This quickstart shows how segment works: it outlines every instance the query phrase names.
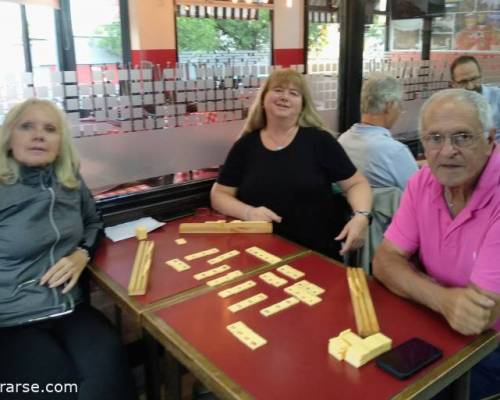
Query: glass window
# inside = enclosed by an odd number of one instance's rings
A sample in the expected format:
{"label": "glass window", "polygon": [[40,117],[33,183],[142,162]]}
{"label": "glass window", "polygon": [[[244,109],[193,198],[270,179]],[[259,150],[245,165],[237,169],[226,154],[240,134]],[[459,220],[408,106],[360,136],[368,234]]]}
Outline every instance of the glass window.
{"label": "glass window", "polygon": [[380,59],[385,57],[386,45],[386,33],[387,29],[386,22],[387,18],[386,15],[380,14],[374,14],[371,23],[366,25],[365,24],[364,46],[363,59]]}
{"label": "glass window", "polygon": [[307,0],[306,5],[306,9],[308,21],[308,29],[307,36],[308,40],[307,47],[307,73],[325,73],[329,75],[336,75],[336,68],[339,59],[340,45],[340,25],[338,21],[338,2],[331,0]]}
{"label": "glass window", "polygon": [[20,6],[16,4],[5,2],[0,2],[0,38],[0,54],[2,54],[2,61],[0,64],[0,79],[11,73],[17,73],[25,71],[24,53],[22,35],[21,12]]}
{"label": "glass window", "polygon": [[315,65],[327,63],[338,63],[340,46],[340,23],[325,23],[309,22],[307,62],[308,68],[308,73],[315,72],[320,69]]}
{"label": "glass window", "polygon": [[58,69],[57,43],[56,43],[54,9],[44,6],[26,6],[26,12],[28,24],[29,40],[34,80],[35,86],[47,86],[50,81],[50,72]]}
{"label": "glass window", "polygon": [[78,65],[85,64],[104,64],[121,63],[123,59],[122,54],[122,42],[120,16],[119,0],[71,0],[70,3],[72,26],[74,38],[76,62]]}
{"label": "glass window", "polygon": [[404,19],[400,20],[392,20],[391,25],[391,50],[400,51],[421,51],[422,45],[421,41],[422,37],[423,19]]}
{"label": "glass window", "polygon": [[375,0],[374,3],[374,10],[378,11],[385,12],[387,8],[387,0]]}
{"label": "glass window", "polygon": [[[183,16],[177,16],[177,40],[179,60],[182,63],[193,62],[212,63],[253,64],[270,65],[271,59],[271,34],[270,11],[266,9],[254,9],[238,8],[230,9],[231,16],[224,19],[210,17],[216,13],[208,6],[206,12],[207,18]],[[183,5],[178,9],[183,13]]]}

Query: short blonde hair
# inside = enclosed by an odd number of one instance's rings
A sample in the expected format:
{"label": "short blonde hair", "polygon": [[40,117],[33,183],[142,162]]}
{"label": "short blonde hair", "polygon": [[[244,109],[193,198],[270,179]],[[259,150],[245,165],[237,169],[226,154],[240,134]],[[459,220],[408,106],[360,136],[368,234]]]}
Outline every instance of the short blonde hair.
{"label": "short blonde hair", "polygon": [[256,130],[264,129],[267,124],[267,119],[263,106],[265,96],[271,88],[280,85],[286,86],[291,84],[296,87],[301,94],[302,98],[302,109],[298,119],[298,125],[301,127],[315,127],[327,131],[329,131],[316,109],[309,89],[306,81],[303,75],[296,71],[291,69],[280,69],[272,72],[259,92],[254,102],[251,107],[243,129],[242,134],[246,134]]}
{"label": "short blonde hair", "polygon": [[79,186],[79,181],[77,178],[79,166],[79,159],[71,141],[70,130],[65,113],[61,110],[51,101],[32,98],[24,101],[12,107],[6,115],[3,125],[0,128],[0,183],[7,184],[13,184],[19,181],[19,170],[20,164],[14,158],[10,149],[10,142],[15,127],[24,113],[31,107],[40,106],[47,107],[54,115],[56,119],[55,123],[57,130],[61,137],[59,153],[54,162],[54,170],[59,183],[68,188],[73,189]]}

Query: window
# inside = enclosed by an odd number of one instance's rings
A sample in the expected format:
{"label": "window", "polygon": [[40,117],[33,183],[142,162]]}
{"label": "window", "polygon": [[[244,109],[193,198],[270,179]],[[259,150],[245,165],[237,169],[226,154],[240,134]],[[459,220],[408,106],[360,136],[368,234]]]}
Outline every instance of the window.
{"label": "window", "polygon": [[387,25],[388,17],[386,8],[387,4],[387,0],[374,0],[370,1],[367,1],[366,5],[364,45],[363,56],[364,59],[380,59],[384,58],[387,45]]}
{"label": "window", "polygon": [[[332,66],[338,64],[340,45],[340,25],[338,22],[338,9],[337,2],[330,0],[308,0],[307,5],[308,23],[307,66],[307,72],[312,73],[323,72],[330,73],[334,72]],[[325,67],[330,64],[330,67]]]}
{"label": "window", "polygon": [[43,6],[26,6],[26,13],[28,25],[29,43],[31,56],[31,60],[35,86],[45,86],[49,84],[50,80],[50,72],[58,69],[58,60],[54,18],[54,9]]}
{"label": "window", "polygon": [[177,5],[177,42],[179,59],[181,63],[195,62],[212,64],[221,63],[234,65],[239,64],[248,64],[271,65],[271,10],[268,6],[260,8],[256,5],[254,8],[195,6]]}
{"label": "window", "polygon": [[70,4],[72,25],[75,47],[76,64],[102,64],[121,63],[123,59],[122,50],[122,42],[120,16],[120,6],[118,0],[71,0]]}
{"label": "window", "polygon": [[22,34],[21,13],[21,9],[19,5],[6,2],[0,2],[0,38],[0,51],[2,55],[2,61],[0,64],[0,77],[13,73],[18,73],[26,70],[26,66],[24,58],[24,54]]}

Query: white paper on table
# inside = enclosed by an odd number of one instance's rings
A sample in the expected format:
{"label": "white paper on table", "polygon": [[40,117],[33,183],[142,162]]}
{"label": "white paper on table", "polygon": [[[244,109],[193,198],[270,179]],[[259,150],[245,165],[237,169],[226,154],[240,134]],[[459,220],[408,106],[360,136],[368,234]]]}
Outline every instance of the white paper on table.
{"label": "white paper on table", "polygon": [[115,242],[133,237],[135,237],[135,228],[139,226],[145,227],[148,233],[166,224],[156,220],[150,217],[145,217],[137,220],[124,223],[110,227],[105,228],[105,235],[114,242]]}

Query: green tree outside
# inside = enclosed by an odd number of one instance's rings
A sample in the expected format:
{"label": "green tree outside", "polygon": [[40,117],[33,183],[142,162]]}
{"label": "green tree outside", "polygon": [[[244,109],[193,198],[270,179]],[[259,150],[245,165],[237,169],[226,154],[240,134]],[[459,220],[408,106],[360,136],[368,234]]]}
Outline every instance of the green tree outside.
{"label": "green tree outside", "polygon": [[115,22],[98,27],[95,32],[96,37],[95,39],[95,45],[100,48],[113,55],[121,57],[122,53],[121,30],[120,21],[113,21]]}
{"label": "green tree outside", "polygon": [[215,20],[211,19],[202,19],[183,17],[178,17],[176,21],[177,23],[177,43],[179,50],[190,51],[213,51],[218,50],[219,45],[217,41],[218,38]]}
{"label": "green tree outside", "polygon": [[177,17],[177,32],[178,46],[180,51],[201,51],[205,52],[216,51],[259,50],[268,48],[270,43],[270,16],[268,10],[259,10],[259,19],[250,21],[213,19],[207,18],[202,19],[186,17]]}

